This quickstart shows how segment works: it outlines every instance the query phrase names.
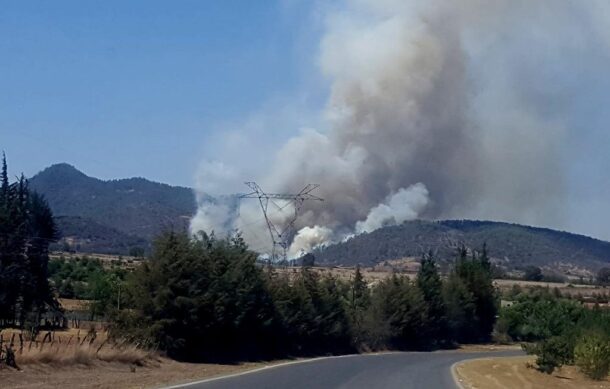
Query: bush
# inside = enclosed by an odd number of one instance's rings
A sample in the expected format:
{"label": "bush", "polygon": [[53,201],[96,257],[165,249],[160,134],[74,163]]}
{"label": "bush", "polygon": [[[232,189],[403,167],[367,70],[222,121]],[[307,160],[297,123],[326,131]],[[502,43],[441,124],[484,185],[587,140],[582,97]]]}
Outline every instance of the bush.
{"label": "bush", "polygon": [[574,358],[576,364],[584,374],[590,378],[597,380],[601,380],[607,377],[610,369],[610,338],[598,333],[595,333],[582,337],[576,345],[574,351]]}
{"label": "bush", "polygon": [[534,345],[528,345],[523,347],[528,354],[533,354],[537,355],[536,364],[539,371],[550,374],[557,368],[567,364],[571,364],[573,360],[573,344],[570,337],[564,336],[558,336],[549,338]]}

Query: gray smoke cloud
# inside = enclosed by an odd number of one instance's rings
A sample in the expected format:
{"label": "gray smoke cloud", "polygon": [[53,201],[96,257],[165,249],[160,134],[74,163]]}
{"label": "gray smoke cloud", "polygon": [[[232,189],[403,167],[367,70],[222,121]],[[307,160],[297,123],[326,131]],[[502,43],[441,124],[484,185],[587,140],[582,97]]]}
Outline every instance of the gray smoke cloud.
{"label": "gray smoke cloud", "polygon": [[[256,177],[263,187],[275,192],[295,192],[308,182],[321,184],[319,194],[325,202],[307,204],[298,222],[298,228],[310,227],[297,236],[299,248],[311,249],[315,245],[386,225],[416,218],[485,218],[543,225],[563,224],[562,202],[566,186],[562,156],[568,126],[565,95],[570,83],[560,65],[566,54],[591,44],[587,39],[592,34],[606,42],[609,33],[591,28],[610,18],[599,17],[600,11],[610,16],[603,2],[501,0],[495,1],[472,0],[454,1],[354,0],[337,9],[325,12],[326,28],[320,44],[319,67],[331,84],[331,91],[324,115],[325,130],[303,129],[279,148],[274,162]],[[222,230],[228,223],[203,202],[191,229],[210,228],[212,218],[223,220]],[[202,193],[216,185],[215,173],[200,174]],[[254,233],[243,230],[247,240],[259,243],[265,227],[261,224]],[[245,205],[245,214],[251,219],[261,218],[258,204]],[[232,227],[245,227],[243,220],[234,219]],[[285,216],[279,212],[274,217],[279,224]],[[247,179],[236,174],[235,182]],[[570,67],[570,59],[562,64]]]}

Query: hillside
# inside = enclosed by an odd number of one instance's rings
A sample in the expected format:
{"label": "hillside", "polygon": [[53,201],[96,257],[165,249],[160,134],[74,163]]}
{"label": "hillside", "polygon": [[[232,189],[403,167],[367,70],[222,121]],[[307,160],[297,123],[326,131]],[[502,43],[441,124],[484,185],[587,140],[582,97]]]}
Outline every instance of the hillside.
{"label": "hillside", "polygon": [[561,270],[576,267],[594,270],[610,263],[610,243],[580,235],[548,229],[506,223],[486,221],[423,221],[419,220],[382,228],[373,232],[356,236],[346,241],[316,251],[316,262],[320,264],[333,265],[350,265],[361,264],[367,266],[388,260],[409,257],[417,257],[432,249],[441,260],[449,260],[453,258],[457,247],[462,244],[472,249],[480,249],[486,243],[495,262],[510,270],[529,264]]}
{"label": "hillside", "polygon": [[[105,181],[87,176],[69,164],[58,164],[47,168],[30,179],[30,187],[45,195],[56,217],[64,240],[54,247],[61,248],[65,242],[78,251],[114,254],[126,254],[134,247],[147,248],[155,235],[165,229],[185,229],[196,208],[195,195],[191,189],[166,185],[138,178]],[[531,264],[567,272],[575,268],[594,270],[610,263],[610,243],[579,235],[549,229],[489,221],[424,221],[418,220],[384,228],[354,237],[347,241],[316,250],[316,262],[323,265],[372,265],[389,260],[418,256],[432,249],[440,260],[452,260],[458,246],[463,244],[472,249],[479,249],[486,241],[492,257],[496,263],[510,270]]]}
{"label": "hillside", "polygon": [[63,235],[89,244],[81,246],[91,248],[106,247],[105,252],[125,253],[127,247],[134,245],[148,244],[153,237],[166,228],[183,229],[187,227],[190,219],[196,209],[195,195],[191,189],[152,182],[142,178],[134,178],[106,181],[87,176],[69,164],[56,164],[42,171],[29,180],[30,187],[45,196],[58,219]]}
{"label": "hillside", "polygon": [[100,224],[90,219],[73,216],[59,216],[54,218],[61,233],[62,239],[59,243],[52,245],[51,249],[55,250],[107,254],[129,254],[131,249],[136,248],[146,249],[150,243],[147,239],[126,234],[110,227]]}

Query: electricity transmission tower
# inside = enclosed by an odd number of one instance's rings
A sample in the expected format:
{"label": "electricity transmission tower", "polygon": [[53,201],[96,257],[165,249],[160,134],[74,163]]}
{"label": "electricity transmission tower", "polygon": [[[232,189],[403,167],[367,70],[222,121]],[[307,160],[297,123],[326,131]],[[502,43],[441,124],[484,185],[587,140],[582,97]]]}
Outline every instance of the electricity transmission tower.
{"label": "electricity transmission tower", "polygon": [[[310,193],[318,188],[319,184],[308,184],[299,192],[295,194],[277,193],[266,193],[254,182],[247,182],[245,183],[252,191],[249,193],[239,195],[239,199],[254,198],[258,199],[270,234],[272,245],[271,262],[277,262],[279,258],[287,261],[287,253],[294,230],[294,225],[298,217],[298,214],[304,202],[309,200],[316,201],[323,201],[323,199]],[[294,212],[292,216],[278,225],[271,220],[268,212],[270,202],[279,212],[292,204]],[[276,200],[284,201],[281,206],[277,204]]]}

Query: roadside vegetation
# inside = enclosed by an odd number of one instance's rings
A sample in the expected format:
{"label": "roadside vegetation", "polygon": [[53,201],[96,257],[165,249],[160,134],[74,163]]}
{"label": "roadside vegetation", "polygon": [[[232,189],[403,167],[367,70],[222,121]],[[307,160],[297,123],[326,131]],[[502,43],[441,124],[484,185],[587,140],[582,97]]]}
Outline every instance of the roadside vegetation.
{"label": "roadside vegetation", "polygon": [[485,248],[479,254],[460,249],[449,278],[443,282],[431,254],[424,258],[416,280],[396,274],[374,285],[367,285],[359,268],[351,280],[344,281],[330,275],[321,275],[304,266],[295,277],[256,264],[257,255],[249,250],[239,234],[222,240],[202,233],[195,238],[183,234],[169,232],[156,241],[151,258],[128,277],[125,287],[125,304],[123,308],[112,313],[111,336],[124,337],[157,346],[174,358],[192,360],[275,358],[281,356],[311,355],[385,349],[430,349],[453,346],[462,342],[489,341],[494,324],[498,301],[492,282],[489,259]]}
{"label": "roadside vegetation", "polygon": [[590,308],[573,299],[563,297],[558,291],[540,289],[532,293],[523,293],[516,295],[512,305],[504,308],[500,311],[495,334],[499,339],[523,342],[523,347],[526,352],[537,356],[536,368],[542,372],[551,374],[556,368],[566,365],[576,365],[589,378],[597,380],[607,379],[610,367],[610,310],[594,306]]}
{"label": "roadside vegetation", "polygon": [[88,306],[91,320],[96,318],[105,319],[105,315],[110,311],[110,306],[116,306],[120,308],[120,290],[128,274],[128,270],[114,262],[105,266],[101,260],[85,256],[67,259],[61,256],[49,261],[48,269],[49,277],[56,291],[59,298],[68,299],[86,300],[90,302]]}

